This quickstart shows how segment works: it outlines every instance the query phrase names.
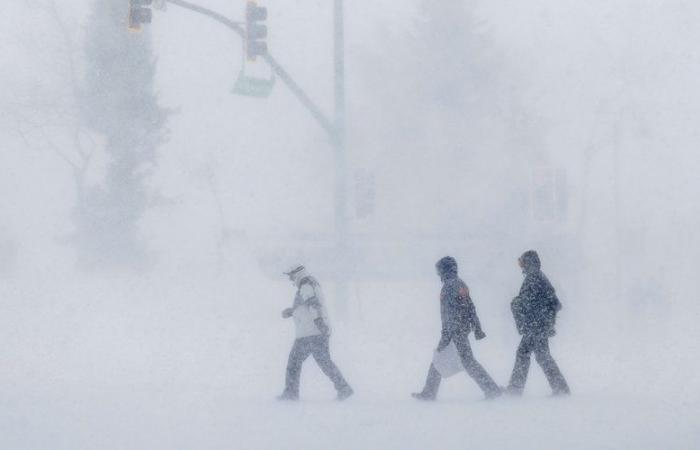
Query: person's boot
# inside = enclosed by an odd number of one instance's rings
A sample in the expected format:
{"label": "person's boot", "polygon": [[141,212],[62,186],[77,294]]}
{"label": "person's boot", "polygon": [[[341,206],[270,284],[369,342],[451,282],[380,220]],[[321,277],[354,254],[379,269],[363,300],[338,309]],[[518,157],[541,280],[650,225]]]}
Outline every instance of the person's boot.
{"label": "person's boot", "polygon": [[424,391],[420,392],[411,394],[413,398],[414,398],[421,401],[433,401],[436,399],[436,395],[427,393]]}
{"label": "person's boot", "polygon": [[346,400],[349,397],[354,394],[354,393],[353,389],[349,386],[347,386],[337,391],[337,400],[340,401]]}
{"label": "person's boot", "polygon": [[428,372],[425,384],[421,392],[413,393],[411,394],[413,398],[422,401],[434,401],[437,396],[441,382],[441,376],[435,367],[431,364]]}
{"label": "person's boot", "polygon": [[555,390],[552,392],[552,396],[555,397],[565,397],[571,395],[570,391],[568,387],[564,388],[563,388]]}
{"label": "person's boot", "polygon": [[297,401],[299,398],[298,394],[293,393],[289,391],[285,391],[280,395],[275,398],[279,401]]}
{"label": "person's boot", "polygon": [[521,397],[523,393],[523,389],[520,389],[513,386],[509,386],[504,389],[504,393],[509,396],[514,397]]}
{"label": "person's boot", "polygon": [[498,385],[497,389],[485,393],[485,399],[487,400],[491,400],[502,396],[505,389],[499,386]]}

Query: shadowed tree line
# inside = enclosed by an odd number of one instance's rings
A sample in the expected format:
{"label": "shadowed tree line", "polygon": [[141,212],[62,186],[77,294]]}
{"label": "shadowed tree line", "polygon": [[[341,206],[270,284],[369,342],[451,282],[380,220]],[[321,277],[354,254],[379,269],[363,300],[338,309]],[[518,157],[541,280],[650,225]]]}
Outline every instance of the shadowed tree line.
{"label": "shadowed tree line", "polygon": [[157,148],[164,138],[164,127],[168,112],[158,104],[154,88],[155,63],[148,33],[127,33],[126,22],[127,9],[122,0],[94,0],[87,24],[85,39],[85,73],[80,102],[81,120],[90,132],[101,137],[104,152],[109,155],[104,180],[99,185],[79,187],[73,216],[76,228],[73,241],[79,251],[79,264],[88,267],[139,267],[147,261],[147,250],[139,229],[139,220],[148,207],[147,179],[156,164]]}

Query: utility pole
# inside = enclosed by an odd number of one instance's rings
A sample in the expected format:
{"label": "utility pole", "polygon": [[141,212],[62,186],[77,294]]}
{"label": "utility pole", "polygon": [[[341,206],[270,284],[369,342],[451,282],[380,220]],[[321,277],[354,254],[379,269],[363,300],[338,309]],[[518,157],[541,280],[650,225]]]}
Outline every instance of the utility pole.
{"label": "utility pole", "polygon": [[336,298],[339,316],[347,316],[348,286],[345,277],[349,270],[347,258],[348,232],[347,203],[347,170],[345,124],[345,84],[344,51],[344,31],[343,0],[334,0],[334,129],[333,144],[335,152],[335,218],[337,257],[339,262],[336,284]]}
{"label": "utility pole", "polygon": [[[348,285],[345,276],[351,271],[347,261],[349,235],[347,211],[347,178],[345,108],[344,28],[343,0],[333,0],[334,58],[334,111],[333,118],[329,119],[272,55],[268,52],[261,56],[276,75],[307,110],[323,129],[327,132],[334,151],[335,163],[334,221],[335,225],[335,250],[337,254],[334,260],[339,262],[336,268],[336,299],[338,312],[341,317],[347,315]],[[216,21],[237,33],[241,38],[245,39],[246,32],[239,22],[233,21],[219,13],[184,0],[164,0],[169,3],[198,13]]]}

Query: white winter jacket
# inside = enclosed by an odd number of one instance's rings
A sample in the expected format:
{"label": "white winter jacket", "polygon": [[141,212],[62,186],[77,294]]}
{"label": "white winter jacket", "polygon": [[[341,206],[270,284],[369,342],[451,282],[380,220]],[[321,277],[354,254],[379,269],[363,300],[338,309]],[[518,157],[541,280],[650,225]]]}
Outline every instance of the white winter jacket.
{"label": "white winter jacket", "polygon": [[326,311],[324,297],[320,286],[314,278],[302,271],[295,278],[295,283],[298,287],[293,306],[294,311],[292,316],[294,320],[296,332],[296,338],[300,338],[324,334],[316,325],[315,320],[321,317],[330,331],[330,326]]}

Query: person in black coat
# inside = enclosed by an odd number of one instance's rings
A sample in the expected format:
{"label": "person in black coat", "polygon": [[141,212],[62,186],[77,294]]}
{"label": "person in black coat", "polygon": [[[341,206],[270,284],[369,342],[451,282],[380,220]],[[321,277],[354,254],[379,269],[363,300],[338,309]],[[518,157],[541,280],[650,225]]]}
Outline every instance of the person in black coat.
{"label": "person in black coat", "polygon": [[[469,333],[473,330],[478,341],[486,336],[483,331],[467,286],[458,276],[457,261],[453,258],[448,256],[439,260],[436,265],[436,269],[443,283],[440,298],[441,317],[442,323],[441,338],[437,347],[438,352],[442,351],[453,341],[466,372],[474,379],[485,394],[488,399],[501,395],[501,389],[474,357],[468,339]],[[435,400],[442,377],[436,368],[431,363],[425,385],[421,392],[412,394],[414,398],[421,400]]]}
{"label": "person in black coat", "polygon": [[541,263],[538,255],[533,249],[524,253],[518,260],[525,277],[518,296],[514,298],[511,304],[511,308],[518,331],[522,338],[516,354],[516,360],[507,391],[511,394],[518,395],[522,394],[529,370],[531,352],[535,354],[535,359],[542,368],[553,391],[554,395],[567,395],[571,392],[560,370],[550,353],[549,344],[549,338],[555,335],[555,321],[557,312],[561,309],[561,304],[551,284],[541,269]]}

